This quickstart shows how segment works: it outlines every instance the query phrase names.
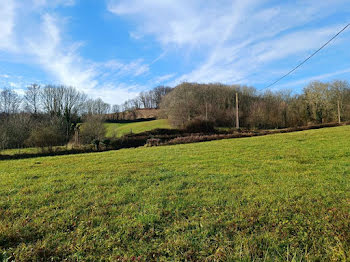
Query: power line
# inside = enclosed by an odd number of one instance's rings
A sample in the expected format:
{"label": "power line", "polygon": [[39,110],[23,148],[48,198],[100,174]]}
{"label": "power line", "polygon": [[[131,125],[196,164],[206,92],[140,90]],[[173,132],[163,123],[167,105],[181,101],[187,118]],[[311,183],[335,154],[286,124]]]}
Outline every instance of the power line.
{"label": "power line", "polygon": [[349,23],[341,30],[329,40],[317,50],[312,54],[308,57],[302,62],[294,68],[291,70],[286,74],[281,77],[274,82],[260,90],[261,91],[270,87],[274,85],[292,73],[304,64],[314,56],[331,42],[344,31],[350,26],[350,23]]}

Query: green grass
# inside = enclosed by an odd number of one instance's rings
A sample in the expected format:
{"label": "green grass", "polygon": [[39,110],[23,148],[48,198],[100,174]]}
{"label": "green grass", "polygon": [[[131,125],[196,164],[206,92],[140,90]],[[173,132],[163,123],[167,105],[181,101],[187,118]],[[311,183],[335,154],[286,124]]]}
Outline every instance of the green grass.
{"label": "green grass", "polygon": [[13,256],[19,261],[55,260],[84,261],[130,261],[135,257],[143,261],[205,261],[254,261],[347,260],[350,255],[350,126],[259,137],[225,140],[183,145],[119,150],[110,152],[5,161],[0,161],[0,253],[4,257]]}
{"label": "green grass", "polygon": [[[30,154],[38,154],[44,151],[40,148],[34,147],[30,147],[32,148],[11,149],[0,150],[0,155],[13,155]],[[66,146],[55,146],[53,147],[53,151],[64,151],[68,149],[68,150],[73,148],[70,145]],[[47,148],[44,149],[47,150]]]}
{"label": "green grass", "polygon": [[0,156],[1,154],[5,155],[9,155],[22,154],[35,154],[40,152],[42,150],[39,148],[25,148],[21,149],[10,149],[0,150]]}
{"label": "green grass", "polygon": [[170,129],[171,127],[167,119],[158,119],[160,120],[145,121],[141,122],[129,123],[106,123],[105,125],[107,129],[107,137],[111,137],[115,135],[119,137],[126,134],[133,133],[139,133],[159,128]]}

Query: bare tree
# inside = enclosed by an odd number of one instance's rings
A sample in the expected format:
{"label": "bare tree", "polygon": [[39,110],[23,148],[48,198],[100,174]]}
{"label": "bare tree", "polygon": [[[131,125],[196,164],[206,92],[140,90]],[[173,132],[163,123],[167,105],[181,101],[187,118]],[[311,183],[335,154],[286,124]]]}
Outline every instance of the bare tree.
{"label": "bare tree", "polygon": [[12,90],[8,88],[5,88],[4,90],[0,92],[0,110],[2,113],[9,114],[13,114],[18,112],[21,104],[21,99],[17,93]]}
{"label": "bare tree", "polygon": [[118,114],[120,111],[120,105],[113,105],[112,108],[112,113],[114,113]]}
{"label": "bare tree", "polygon": [[81,108],[86,99],[86,95],[82,93],[81,93],[74,88],[72,87],[63,87],[62,103],[62,107],[64,112],[64,114],[68,115],[77,114]]}
{"label": "bare tree", "polygon": [[332,109],[331,98],[330,85],[327,83],[323,83],[319,81],[312,81],[304,90],[306,103],[307,103],[309,115],[312,121],[319,123],[323,123],[334,119],[335,112]]}
{"label": "bare tree", "polygon": [[141,107],[141,103],[139,99],[140,98],[133,98],[135,99],[131,99],[132,108],[135,109],[140,109]]}
{"label": "bare tree", "polygon": [[163,97],[164,97],[169,93],[171,92],[172,88],[164,86],[159,86],[153,89],[153,96],[154,104],[155,108],[160,108],[160,105]]}
{"label": "bare tree", "polygon": [[147,108],[148,105],[147,100],[146,94],[145,92],[141,92],[138,97],[139,101],[140,101],[141,105],[143,108]]}
{"label": "bare tree", "polygon": [[31,84],[33,85],[28,86],[24,96],[24,100],[26,109],[30,112],[34,114],[36,114],[39,112],[40,102],[41,104],[40,97],[40,86],[36,84]]}
{"label": "bare tree", "polygon": [[334,106],[336,109],[337,115],[337,119],[339,123],[342,121],[342,116],[344,112],[345,97],[347,93],[350,89],[350,85],[348,81],[335,80],[330,84],[330,88],[332,93],[332,102]]}
{"label": "bare tree", "polygon": [[110,110],[111,106],[107,103],[106,103],[100,98],[99,98],[95,100],[95,110],[96,114],[100,115],[107,114],[111,111]]}
{"label": "bare tree", "polygon": [[52,115],[61,115],[63,111],[63,99],[64,91],[62,86],[58,86],[48,85],[42,89],[41,94],[41,99],[45,112]]}
{"label": "bare tree", "polygon": [[63,116],[65,120],[66,130],[66,136],[67,140],[68,140],[73,130],[72,123],[73,117],[77,115],[82,106],[86,99],[86,95],[82,93],[81,93],[74,88],[72,87],[61,87],[63,92],[62,96],[62,100],[61,105],[62,103]]}

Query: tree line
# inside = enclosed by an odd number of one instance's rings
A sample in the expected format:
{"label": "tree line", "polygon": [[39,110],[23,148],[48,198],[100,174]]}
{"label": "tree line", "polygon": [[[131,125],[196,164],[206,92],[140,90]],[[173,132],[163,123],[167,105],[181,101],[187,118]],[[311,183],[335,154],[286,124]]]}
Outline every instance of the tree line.
{"label": "tree line", "polygon": [[106,118],[106,120],[111,121],[129,120],[133,120],[137,119],[138,115],[137,113],[139,109],[159,109],[162,101],[163,97],[167,95],[172,89],[171,87],[163,86],[158,86],[148,91],[140,92],[139,95],[132,99],[126,100],[123,104],[119,105],[115,105],[110,109],[112,109],[110,113]]}
{"label": "tree line", "polygon": [[208,127],[208,124],[217,127],[236,127],[236,93],[238,97],[238,116],[240,127],[246,128],[269,129],[303,126],[322,123],[350,121],[350,84],[346,81],[337,80],[330,82],[312,81],[297,95],[285,90],[276,92],[269,91],[261,92],[253,87],[237,85],[183,83],[173,88],[163,86],[157,87],[147,92],[142,92],[135,98],[127,101],[122,105],[116,105],[112,106],[101,99],[91,99],[85,94],[72,87],[51,85],[41,86],[34,84],[28,87],[22,96],[7,87],[0,91],[0,149],[13,148],[20,148],[32,146],[45,148],[60,145],[65,145],[69,142],[88,144],[94,143],[98,147],[99,143],[105,140],[106,131],[103,122],[108,114],[117,114],[142,108],[158,108],[174,127],[183,128],[198,122],[200,128]]}
{"label": "tree line", "polygon": [[100,99],[92,99],[82,92],[79,92],[75,87],[48,85],[42,87],[36,84],[27,87],[26,92],[22,96],[11,89],[5,87],[0,93],[0,149],[11,148],[19,148],[39,145],[43,146],[64,145],[70,140],[75,130],[77,124],[82,121],[82,117],[86,117],[92,115],[103,115],[109,113],[111,106]]}
{"label": "tree line", "polygon": [[184,127],[194,121],[205,121],[213,123],[216,126],[236,127],[236,102],[235,98],[237,93],[239,98],[238,109],[240,126],[246,128],[257,128],[261,129],[282,128],[334,122],[350,121],[350,86],[348,81],[336,80],[331,82],[326,82],[314,81],[310,83],[298,94],[294,94],[290,91],[285,90],[276,92],[268,91],[262,92],[252,87],[236,85],[183,83],[174,88],[162,101],[161,108],[172,124],[178,127]]}
{"label": "tree line", "polygon": [[[159,109],[163,98],[165,96],[172,91],[172,87],[162,86],[158,86],[149,91],[143,92],[142,92],[135,98],[125,101],[119,109],[122,111],[127,111],[144,108],[149,109]],[[114,109],[113,112],[117,112]]]}
{"label": "tree line", "polygon": [[[127,101],[121,105],[111,105],[105,102],[101,98],[93,99],[88,97],[87,95],[73,87],[60,85],[49,85],[41,86],[36,84],[32,84],[26,88],[25,93],[21,95],[9,88],[0,89],[0,149],[15,148],[21,148],[30,146],[41,147],[52,147],[56,145],[65,145],[72,140],[76,142],[87,144],[93,142],[98,143],[104,139],[105,132],[103,121],[109,117],[108,114],[118,115],[117,119],[123,119],[124,112],[131,111],[142,108],[159,108],[163,96],[170,92],[171,88],[160,86],[146,92],[142,92],[135,98]],[[87,123],[82,126],[78,124],[83,122]],[[79,138],[75,136],[78,131]]]}

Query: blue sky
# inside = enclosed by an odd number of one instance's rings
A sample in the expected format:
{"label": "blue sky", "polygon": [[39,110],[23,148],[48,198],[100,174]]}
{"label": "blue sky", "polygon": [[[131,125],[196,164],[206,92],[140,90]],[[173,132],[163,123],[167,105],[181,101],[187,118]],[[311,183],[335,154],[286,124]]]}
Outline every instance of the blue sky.
{"label": "blue sky", "polygon": [[[158,85],[174,86],[184,81],[207,83],[208,82],[219,82],[227,84],[243,84],[262,89],[295,66],[350,22],[350,7],[349,0],[300,0],[293,1],[235,0],[55,0],[0,0],[0,87],[11,87],[21,93],[29,83],[73,85],[93,97],[100,97],[111,104],[120,103]],[[273,87],[273,90],[289,89],[298,92],[311,80],[329,81],[335,79],[350,79],[350,28],[300,69]]]}

